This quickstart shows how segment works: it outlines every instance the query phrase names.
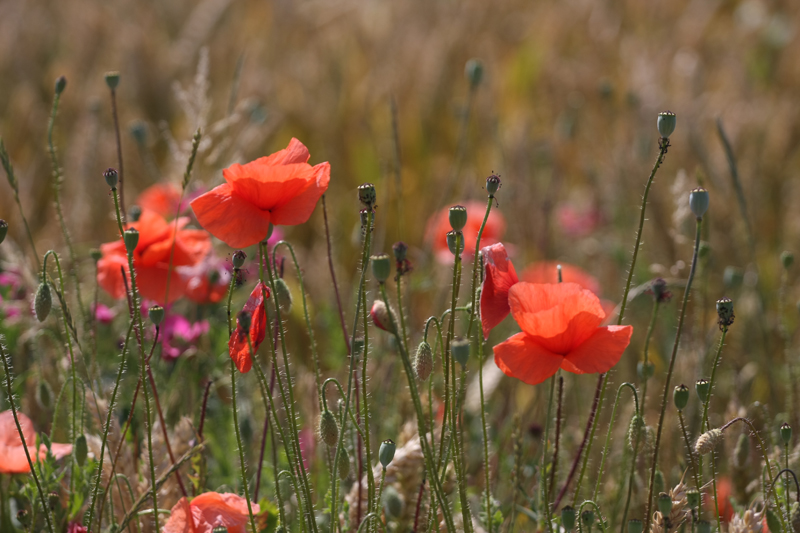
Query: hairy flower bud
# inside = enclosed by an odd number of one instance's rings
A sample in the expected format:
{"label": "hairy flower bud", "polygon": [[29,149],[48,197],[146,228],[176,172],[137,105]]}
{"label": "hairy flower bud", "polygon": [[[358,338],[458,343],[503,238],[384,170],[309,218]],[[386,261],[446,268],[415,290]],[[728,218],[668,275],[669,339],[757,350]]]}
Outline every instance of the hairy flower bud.
{"label": "hairy flower bud", "polygon": [[562,525],[566,531],[571,531],[574,529],[576,520],[576,511],[573,507],[569,505],[562,508],[561,515]]}
{"label": "hairy flower bud", "polygon": [[491,174],[486,180],[486,189],[489,196],[491,197],[495,195],[499,189],[501,185],[501,180],[499,175]]}
{"label": "hairy flower bud", "polygon": [[277,278],[275,281],[275,295],[276,301],[287,314],[291,312],[293,302],[293,298],[290,290],[285,280],[281,278]]}
{"label": "hairy flower bud", "polygon": [[52,307],[52,300],[51,291],[48,283],[45,281],[38,286],[34,299],[34,311],[38,321],[43,322],[48,316]]}
{"label": "hairy flower bud", "polygon": [[384,469],[391,463],[394,457],[396,450],[396,445],[393,440],[387,439],[381,445],[379,449],[379,459]]}
{"label": "hairy flower bud", "polygon": [[8,230],[8,224],[5,220],[1,219],[0,220],[0,244],[3,242],[6,237]]}
{"label": "hairy flower bud", "polygon": [[374,185],[370,183],[364,183],[358,187],[358,194],[360,202],[369,208],[373,207],[376,202],[376,191]]}
{"label": "hairy flower bud", "polygon": [[394,486],[390,485],[385,488],[382,497],[382,501],[384,512],[389,520],[399,518],[402,514],[404,506],[403,501]]}
{"label": "hairy flower bud", "polygon": [[429,343],[422,341],[418,346],[413,364],[415,372],[419,380],[424,382],[428,379],[432,372],[434,363],[432,349]]}
{"label": "hairy flower bud", "polygon": [[467,209],[463,206],[458,205],[450,207],[449,212],[449,222],[451,227],[453,231],[460,232],[465,226],[467,222]]}
{"label": "hairy flower bud", "polygon": [[346,480],[350,473],[350,460],[349,455],[346,449],[342,447],[340,449],[338,463],[338,473],[339,477],[342,481]]}
{"label": "hairy flower bud", "polygon": [[628,445],[631,450],[638,449],[644,441],[646,437],[645,432],[645,425],[643,417],[640,415],[636,414],[632,417],[627,434],[627,441]]}
{"label": "hairy flower bud", "polygon": [[375,326],[387,332],[394,333],[395,331],[391,317],[391,312],[384,302],[383,300],[375,300],[370,311],[371,318]]}
{"label": "hairy flower bud", "polygon": [[67,84],[67,79],[63,76],[59,76],[56,81],[55,84],[55,93],[56,95],[60,95],[64,90]]}
{"label": "hairy flower bud", "polygon": [[129,254],[133,254],[138,244],[139,238],[139,232],[134,228],[130,228],[124,232],[123,238],[126,249]]}
{"label": "hairy flower bud", "polygon": [[673,397],[676,408],[681,411],[685,408],[688,403],[689,397],[689,388],[682,384],[675,387]]}
{"label": "hairy flower bud", "polygon": [[247,257],[246,253],[242,250],[236,250],[232,255],[232,263],[235,269],[241,269],[244,264]]}
{"label": "hairy flower bud", "polygon": [[163,307],[159,305],[153,305],[148,310],[148,316],[150,320],[154,325],[159,326],[163,321],[165,315],[165,311]]}
{"label": "hairy flower bud", "polygon": [[83,467],[86,461],[88,454],[88,450],[87,439],[83,433],[76,438],[73,449],[74,451],[76,461],[79,466]]}
{"label": "hairy flower bud", "polygon": [[721,441],[723,437],[723,433],[722,430],[715,428],[703,433],[697,440],[695,446],[695,450],[698,455],[705,455],[714,450]]}
{"label": "hairy flower bud", "polygon": [[381,254],[375,255],[370,258],[373,275],[379,283],[385,283],[391,274],[391,261],[388,254]]}
{"label": "hairy flower bud", "polygon": [[329,410],[325,409],[320,416],[319,425],[319,434],[320,438],[327,446],[331,447],[335,446],[338,440],[339,432],[339,427],[334,415]]}
{"label": "hairy flower bud", "polygon": [[659,113],[657,121],[657,128],[661,137],[664,138],[669,138],[674,131],[676,126],[676,115],[670,111],[664,111],[666,112]]}
{"label": "hairy flower bud", "polygon": [[103,172],[103,176],[107,184],[112,190],[116,190],[119,181],[118,172],[116,169],[110,167]]}
{"label": "hairy flower bud", "polygon": [[735,318],[734,311],[734,307],[731,299],[726,297],[723,298],[716,301],[716,308],[719,318],[718,322],[720,330],[733,324]]}
{"label": "hairy flower bud", "polygon": [[690,192],[689,199],[690,209],[697,219],[702,219],[708,208],[710,199],[708,191],[703,188],[695,188]]}
{"label": "hairy flower bud", "polygon": [[466,366],[470,353],[470,341],[467,339],[456,339],[452,341],[451,348],[452,357],[462,366],[462,370]]}
{"label": "hairy flower bud", "polygon": [[591,509],[587,509],[581,513],[581,521],[584,527],[588,529],[592,526],[595,520],[595,512]]}

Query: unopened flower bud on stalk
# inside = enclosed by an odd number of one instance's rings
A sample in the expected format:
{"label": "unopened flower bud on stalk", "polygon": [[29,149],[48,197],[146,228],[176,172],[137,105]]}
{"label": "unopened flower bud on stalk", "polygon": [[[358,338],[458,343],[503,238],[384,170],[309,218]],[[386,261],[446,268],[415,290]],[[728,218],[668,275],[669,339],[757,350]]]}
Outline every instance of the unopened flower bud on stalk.
{"label": "unopened flower bud on stalk", "polygon": [[385,331],[392,333],[395,331],[392,325],[390,311],[383,300],[375,300],[370,312],[372,320],[376,327]]}
{"label": "unopened flower bud on stalk", "polygon": [[8,224],[4,219],[0,219],[0,244],[3,242],[7,234],[8,230]]}
{"label": "unopened flower bud on stalk", "polygon": [[683,384],[675,387],[673,397],[676,408],[681,411],[685,408],[688,403],[689,397],[689,389]]}
{"label": "unopened flower bud on stalk", "polygon": [[794,259],[794,254],[789,251],[785,251],[781,253],[780,259],[781,257],[781,262],[784,268],[788,270],[792,266]]}
{"label": "unopened flower bud on stalk", "polygon": [[407,252],[408,248],[407,244],[401,241],[399,241],[394,244],[392,248],[394,256],[397,262],[401,262],[405,260],[407,256]]}
{"label": "unopened flower bud on stalk", "polygon": [[138,244],[139,238],[139,232],[134,228],[128,228],[124,233],[123,238],[126,249],[129,255],[132,255]]}
{"label": "unopened flower bud on stalk", "polygon": [[52,297],[50,288],[47,281],[42,281],[37,289],[34,299],[34,311],[38,321],[43,322],[48,316],[52,307]]}
{"label": "unopened flower bud on stalk", "polygon": [[391,274],[391,260],[388,254],[381,254],[375,255],[370,258],[373,275],[380,284],[385,283]]}
{"label": "unopened flower bud on stalk", "polygon": [[286,281],[282,278],[277,278],[275,281],[275,295],[276,301],[286,313],[290,313],[293,302],[293,297]]}
{"label": "unopened flower bud on stalk", "polygon": [[119,84],[120,76],[119,72],[115,71],[111,71],[104,74],[105,81],[110,90],[115,90]]}
{"label": "unopened flower bud on stalk", "polygon": [[76,460],[79,466],[83,467],[86,461],[88,454],[88,449],[87,440],[84,434],[80,434],[76,439],[73,448]]}
{"label": "unopened flower bud on stalk", "polygon": [[466,62],[465,69],[465,75],[470,84],[473,89],[477,87],[482,82],[484,68],[482,62],[476,58],[472,58]]}
{"label": "unopened flower bud on stalk", "polygon": [[132,205],[128,210],[128,215],[131,222],[138,222],[141,216],[142,210],[140,206],[136,205]]}
{"label": "unopened flower bud on stalk", "polygon": [[450,225],[453,231],[460,232],[465,226],[467,222],[467,210],[464,206],[456,205],[449,208],[449,219]]}
{"label": "unopened flower bud on stalk", "polygon": [[55,84],[55,91],[56,95],[60,95],[64,90],[67,84],[67,79],[63,76],[59,76],[56,81]]}
{"label": "unopened flower bud on stalk", "polygon": [[645,425],[643,417],[641,415],[635,414],[632,418],[629,427],[627,437],[628,446],[632,450],[636,449],[645,440]]}
{"label": "unopened flower bud on stalk", "polygon": [[676,126],[676,115],[670,111],[666,111],[658,114],[657,125],[659,133],[662,138],[669,138],[674,131]]}
{"label": "unopened flower bud on stalk", "polygon": [[422,340],[417,349],[414,361],[414,369],[417,376],[420,381],[427,381],[431,374],[433,369],[433,356],[432,349],[429,343]]}
{"label": "unopened flower bud on stalk", "polygon": [[159,326],[163,321],[165,315],[165,311],[163,307],[159,305],[153,305],[148,310],[148,316],[151,321],[154,325]]}
{"label": "unopened flower bud on stalk", "polygon": [[587,509],[581,513],[581,521],[585,528],[591,528],[595,520],[595,515],[593,509]]}
{"label": "unopened flower bud on stalk", "polygon": [[501,181],[500,176],[493,174],[486,179],[486,188],[487,192],[490,197],[495,195],[499,189],[501,185]]}
{"label": "unopened flower bud on stalk", "polygon": [[118,173],[116,169],[110,167],[103,172],[103,176],[105,180],[108,185],[112,190],[116,189],[118,182]]}
{"label": "unopened flower bud on stalk", "polygon": [[654,375],[655,368],[654,364],[650,362],[646,363],[642,361],[637,363],[637,374],[641,379],[646,380],[650,378]]}
{"label": "unopened flower bud on stalk", "polygon": [[643,533],[644,524],[643,524],[642,520],[636,519],[632,519],[628,521],[628,533]]}
{"label": "unopened flower bud on stalk", "polygon": [[402,514],[404,506],[404,502],[395,488],[390,484],[384,491],[382,498],[383,509],[388,519],[393,520],[399,518]]}
{"label": "unopened flower bud on stalk", "polygon": [[459,231],[451,231],[446,234],[447,245],[449,249],[454,256],[460,256],[464,248],[463,238],[463,234]]}
{"label": "unopened flower bud on stalk", "polygon": [[692,212],[698,220],[702,218],[708,209],[710,200],[709,194],[707,190],[703,188],[695,188],[690,192],[689,199],[690,208]]}
{"label": "unopened flower bud on stalk", "polygon": [[339,432],[339,427],[334,415],[327,409],[325,409],[320,416],[319,427],[319,434],[321,439],[327,446],[331,447],[335,446],[338,440]]}
{"label": "unopened flower bud on stalk", "polygon": [[785,423],[780,426],[780,435],[783,443],[787,445],[791,444],[792,436],[792,427],[787,423]]}
{"label": "unopened flower bud on stalk", "polygon": [[346,480],[350,473],[350,460],[349,455],[346,449],[342,447],[340,448],[338,464],[338,473],[339,477],[342,481]]}
{"label": "unopened flower bud on stalk", "polygon": [[236,250],[232,255],[232,263],[235,269],[241,269],[243,266],[247,257],[246,253],[242,250]]}
{"label": "unopened flower bud on stalk", "polygon": [[669,494],[663,492],[658,495],[657,500],[657,507],[659,512],[665,517],[669,517],[672,507],[672,499]]}
{"label": "unopened flower bud on stalk", "polygon": [[370,183],[364,183],[358,187],[358,193],[360,202],[369,208],[373,207],[376,202],[376,191],[374,185]]}
{"label": "unopened flower bud on stalk", "polygon": [[451,346],[451,350],[453,357],[462,367],[462,370],[466,366],[470,353],[470,343],[468,339],[454,339]]}
{"label": "unopened flower bud on stalk", "polygon": [[696,381],[696,392],[698,396],[702,403],[706,402],[708,398],[710,387],[710,382],[706,379],[701,379]]}
{"label": "unopened flower bud on stalk", "polygon": [[726,297],[723,298],[716,301],[716,308],[719,318],[718,322],[720,329],[722,329],[733,324],[735,318],[734,311],[734,307],[731,299]]}
{"label": "unopened flower bud on stalk", "polygon": [[96,248],[92,248],[90,251],[90,255],[91,259],[95,262],[98,262],[102,257],[102,252],[101,250]]}
{"label": "unopened flower bud on stalk", "polygon": [[562,508],[561,515],[562,525],[566,531],[571,531],[575,528],[576,514],[576,510],[571,506],[566,506]]}
{"label": "unopened flower bud on stalk", "polygon": [[386,468],[392,461],[395,455],[396,449],[396,444],[390,439],[386,439],[381,445],[379,449],[379,459],[383,467]]}
{"label": "unopened flower bud on stalk", "polygon": [[721,429],[715,428],[703,433],[697,440],[695,446],[695,451],[700,455],[705,455],[713,451],[721,441],[723,437],[723,433]]}

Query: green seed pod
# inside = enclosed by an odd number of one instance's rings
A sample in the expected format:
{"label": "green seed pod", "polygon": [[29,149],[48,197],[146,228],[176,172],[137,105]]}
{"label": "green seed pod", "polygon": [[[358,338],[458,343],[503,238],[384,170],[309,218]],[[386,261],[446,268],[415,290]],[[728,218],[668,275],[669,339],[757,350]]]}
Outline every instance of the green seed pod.
{"label": "green seed pod", "polygon": [[788,270],[792,265],[794,260],[794,256],[792,252],[788,251],[785,251],[781,253],[780,259],[781,257],[781,262],[784,268]]}
{"label": "green seed pod", "polygon": [[660,492],[657,498],[657,509],[664,517],[668,517],[670,515],[672,508],[672,499],[668,493]]}
{"label": "green seed pod", "polygon": [[650,378],[654,375],[655,368],[654,364],[649,362],[645,364],[643,361],[637,362],[637,373],[640,379],[646,380]]}
{"label": "green seed pod", "polygon": [[319,434],[322,441],[327,445],[331,447],[335,446],[338,440],[339,432],[339,427],[334,415],[329,410],[325,409],[320,416],[319,427]]}
{"label": "green seed pod", "polygon": [[114,191],[117,187],[119,178],[118,175],[118,171],[115,169],[110,167],[104,171],[103,176],[108,186]]}
{"label": "green seed pod", "polygon": [[51,407],[53,394],[52,390],[47,382],[43,379],[38,382],[37,391],[36,397],[39,404],[43,409],[47,409]]}
{"label": "green seed pod", "polygon": [[16,517],[19,522],[27,531],[31,524],[31,517],[29,512],[25,509],[21,509],[17,512]]}
{"label": "green seed pod", "polygon": [[114,90],[118,87],[120,77],[119,72],[115,71],[110,71],[112,72],[107,72],[104,76],[106,83],[110,90]]}
{"label": "green seed pod", "polygon": [[138,222],[141,216],[142,210],[140,206],[136,205],[132,205],[128,210],[128,215],[131,222]]}
{"label": "green seed pod", "polygon": [[460,256],[464,248],[463,237],[463,233],[455,231],[451,231],[446,234],[447,245],[449,249],[454,256]]}
{"label": "green seed pod", "polygon": [[782,531],[781,526],[781,522],[778,517],[771,509],[767,508],[766,511],[766,517],[767,525],[770,531],[771,532],[775,532]]}
{"label": "green seed pod", "polygon": [[[696,522],[696,533],[711,533],[712,527],[711,522],[704,520],[700,520]],[[779,531],[779,529],[775,531]]]}
{"label": "green seed pod", "polygon": [[785,445],[791,444],[792,438],[792,427],[787,423],[785,423],[780,426],[780,435],[782,440]]}
{"label": "green seed pod", "polygon": [[733,462],[734,466],[740,469],[744,467],[748,459],[750,450],[749,444],[749,438],[747,434],[744,433],[740,434],[736,445],[734,449]]}
{"label": "green seed pod", "polygon": [[581,521],[584,527],[591,528],[595,520],[595,515],[593,509],[589,509],[581,512]]}
{"label": "green seed pod", "polygon": [[562,525],[566,531],[570,531],[574,530],[575,526],[576,518],[576,511],[573,507],[568,505],[563,508],[562,507],[561,516]]}
{"label": "green seed pod", "polygon": [[8,230],[8,224],[5,220],[1,219],[0,220],[0,244],[3,242],[6,237]]}
{"label": "green seed pod", "polygon": [[51,511],[55,510],[58,505],[59,505],[60,501],[59,495],[55,492],[51,492],[47,494],[48,505]]}
{"label": "green seed pod", "polygon": [[102,258],[102,251],[96,248],[92,248],[90,251],[90,256],[92,260],[96,263],[97,262]]}
{"label": "green seed pod", "polygon": [[63,76],[59,76],[61,77],[58,77],[55,83],[55,93],[56,95],[60,95],[64,90],[67,84],[67,79]]}
{"label": "green seed pod", "polygon": [[657,121],[657,128],[662,138],[669,138],[674,131],[676,126],[676,115],[669,111],[664,111],[666,112],[659,113]]}
{"label": "green seed pod", "polygon": [[501,181],[500,176],[493,174],[486,179],[486,189],[489,196],[491,197],[495,195],[499,189],[501,185]]}
{"label": "green seed pod", "polygon": [[374,185],[370,183],[364,183],[358,187],[358,194],[360,202],[369,208],[375,205],[376,201],[376,191]]}
{"label": "green seed pod", "polygon": [[696,381],[696,392],[700,400],[704,405],[707,400],[709,395],[710,388],[710,384],[709,380],[705,379],[701,379]]}
{"label": "green seed pod", "polygon": [[370,258],[373,275],[380,284],[385,283],[391,274],[391,260],[389,255],[384,253],[372,256]]}
{"label": "green seed pod", "polygon": [[454,359],[461,365],[463,369],[466,365],[470,355],[470,342],[466,339],[456,339],[452,341],[451,352]]}
{"label": "green seed pod", "polygon": [[232,255],[232,263],[235,269],[241,269],[243,266],[248,255],[242,250],[236,250]]}
{"label": "green seed pod", "polygon": [[383,508],[388,519],[392,520],[399,518],[402,514],[404,506],[404,503],[396,489],[392,486],[388,486],[384,490],[382,497]]}
{"label": "green seed pod", "polygon": [[350,473],[350,461],[348,451],[344,448],[340,448],[339,458],[338,463],[338,473],[339,477],[342,481],[346,480]]}
{"label": "green seed pod", "polygon": [[708,191],[703,188],[695,188],[690,192],[689,199],[690,209],[697,219],[702,219],[708,208],[710,199]]}
{"label": "green seed pod", "polygon": [[379,459],[384,469],[388,467],[395,455],[396,449],[396,445],[393,440],[388,439],[383,441],[379,449]]}
{"label": "green seed pod", "polygon": [[414,369],[417,376],[420,381],[427,381],[433,370],[433,356],[432,349],[429,343],[422,341],[418,347],[414,361]]}
{"label": "green seed pod", "polygon": [[125,246],[127,251],[129,255],[132,255],[138,244],[139,238],[139,232],[134,228],[128,228],[124,233],[123,237]]}
{"label": "green seed pod", "polygon": [[40,284],[36,292],[34,300],[34,312],[39,322],[43,322],[48,316],[52,307],[52,300],[51,291],[48,283],[45,281]]}
{"label": "green seed pod", "polygon": [[212,533],[228,533],[228,529],[227,526],[217,526],[219,527],[215,527],[212,529]]}
{"label": "green seed pod", "polygon": [[716,308],[719,318],[718,323],[721,329],[730,325],[733,324],[735,317],[733,304],[730,298],[725,297],[716,301]]}
{"label": "green seed pod", "polygon": [[392,247],[393,253],[396,261],[401,262],[406,260],[408,248],[407,244],[401,241],[397,241]]}
{"label": "green seed pod", "polygon": [[484,68],[482,62],[476,58],[472,58],[466,62],[465,69],[465,75],[470,84],[473,89],[477,87],[482,82]]}
{"label": "green seed pod", "polygon": [[696,489],[691,489],[686,492],[687,503],[691,509],[695,510],[699,508],[701,501],[701,493]]}
{"label": "green seed pod", "polygon": [[460,232],[465,226],[467,222],[467,209],[463,206],[458,205],[452,206],[449,210],[449,220],[451,227],[453,231]]}
{"label": "green seed pod", "polygon": [[148,316],[150,320],[154,325],[159,326],[163,322],[165,311],[163,307],[158,305],[153,305],[148,310]]}
{"label": "green seed pod", "polygon": [[275,281],[275,293],[276,301],[287,314],[291,312],[293,301],[292,295],[287,283],[281,278],[277,278]]}
{"label": "green seed pod", "polygon": [[663,474],[660,470],[656,470],[654,478],[654,488],[657,493],[665,492],[665,483]]}
{"label": "green seed pod", "polygon": [[675,387],[673,395],[674,403],[677,409],[681,411],[685,408],[688,403],[689,397],[689,389],[683,384]]}
{"label": "green seed pod", "polygon": [[644,524],[641,520],[637,519],[632,519],[628,521],[628,533],[643,533]]}
{"label": "green seed pod", "polygon": [[74,446],[74,451],[76,460],[79,466],[83,467],[86,461],[88,454],[88,448],[87,441],[85,435],[81,434],[76,439]]}

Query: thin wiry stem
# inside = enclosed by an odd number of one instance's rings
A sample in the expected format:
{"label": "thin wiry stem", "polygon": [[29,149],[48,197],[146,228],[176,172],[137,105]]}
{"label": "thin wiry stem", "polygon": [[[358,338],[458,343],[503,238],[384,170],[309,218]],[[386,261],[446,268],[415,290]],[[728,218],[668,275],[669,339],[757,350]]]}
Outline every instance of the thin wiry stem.
{"label": "thin wiry stem", "polygon": [[26,235],[35,259],[36,260],[37,270],[41,268],[39,257],[29,225],[24,213],[19,196],[19,188],[10,159],[5,147],[2,139],[0,137],[0,161],[7,175],[8,181],[14,192],[14,198],[16,203],[26,231]]}

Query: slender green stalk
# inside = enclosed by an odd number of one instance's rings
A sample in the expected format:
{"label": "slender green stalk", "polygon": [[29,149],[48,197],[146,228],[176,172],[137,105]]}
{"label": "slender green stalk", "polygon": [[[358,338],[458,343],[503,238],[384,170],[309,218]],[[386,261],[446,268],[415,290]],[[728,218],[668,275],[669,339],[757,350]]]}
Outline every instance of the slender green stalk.
{"label": "slender green stalk", "polygon": [[701,489],[701,484],[698,467],[695,461],[694,454],[687,430],[682,410],[678,410],[679,421],[689,457],[689,461],[695,482],[695,487],[699,492]]}
{"label": "slender green stalk", "polygon": [[489,448],[486,416],[484,407],[485,403],[483,376],[483,368],[485,363],[484,354],[484,339],[479,337],[478,341],[479,377],[479,386],[481,405],[481,423],[483,438],[484,465],[485,501],[486,514],[487,518],[486,523],[488,533],[492,533],[493,528],[490,474]]}
{"label": "slender green stalk", "polygon": [[4,343],[5,339],[0,336],[0,357],[3,361],[8,399],[12,412],[16,427],[24,449],[26,458],[35,482],[42,504],[49,532],[54,533],[53,525],[49,509],[49,504],[43,491],[40,481],[33,463],[28,449],[29,445],[26,441],[19,420],[13,392],[13,380],[11,372],[9,359],[11,355],[6,353],[6,349]]}
{"label": "slender green stalk", "polygon": [[627,522],[627,518],[629,510],[633,487],[635,479],[636,465],[638,456],[639,446],[641,438],[641,432],[639,432],[634,439],[633,454],[632,454],[628,485],[628,490],[622,520],[620,524],[620,533],[624,533]]}
{"label": "slender green stalk", "polygon": [[39,257],[29,225],[24,213],[19,196],[19,186],[8,154],[5,147],[2,139],[0,137],[0,161],[6,172],[8,181],[14,192],[14,198],[16,203],[25,228],[27,237],[37,265],[37,271],[41,266]]}
{"label": "slender green stalk", "polygon": [[540,484],[540,501],[539,510],[543,515],[549,532],[553,533],[551,516],[552,510],[548,488],[546,472],[546,463],[550,424],[552,416],[553,403],[555,392],[556,375],[554,374],[550,380],[550,386],[549,390],[545,424],[541,447],[540,470],[539,480]]}
{"label": "slender green stalk", "polygon": [[635,406],[635,415],[640,417],[640,409],[638,395],[637,391],[634,385],[627,381],[619,386],[612,410],[611,417],[604,446],[592,500],[597,500],[604,469],[605,463],[608,453],[610,442],[612,428],[614,423],[617,409],[622,391],[626,387],[630,389],[633,395]]}
{"label": "slender green stalk", "polygon": [[119,192],[120,196],[121,211],[124,218],[127,219],[127,213],[125,209],[124,196],[124,169],[122,152],[121,139],[116,100],[116,88],[110,87],[111,106],[115,132],[116,147],[117,151],[118,163]]}
{"label": "slender green stalk", "polygon": [[651,376],[648,375],[649,355],[649,349],[660,305],[659,297],[655,296],[653,309],[646,336],[643,353],[643,362],[642,391],[641,406],[642,416],[644,416],[647,396],[647,389],[649,380]]}
{"label": "slender green stalk", "polygon": [[[245,463],[244,450],[242,442],[238,416],[237,396],[236,387],[236,365],[231,357],[229,364],[231,379],[231,391],[233,422],[237,444],[242,478],[243,488],[247,505],[250,524],[253,532],[257,532],[254,515],[253,516],[252,504],[250,499],[246,465]],[[249,331],[244,335],[247,337],[251,360],[255,358]]]}
{"label": "slender green stalk", "polygon": [[665,383],[656,435],[652,460],[645,519],[645,531],[649,531],[651,516],[658,456],[666,407],[668,400],[669,388],[679,346],[689,297],[697,265],[702,219],[698,217],[696,225],[696,232],[692,262],[684,293],[677,329]]}

